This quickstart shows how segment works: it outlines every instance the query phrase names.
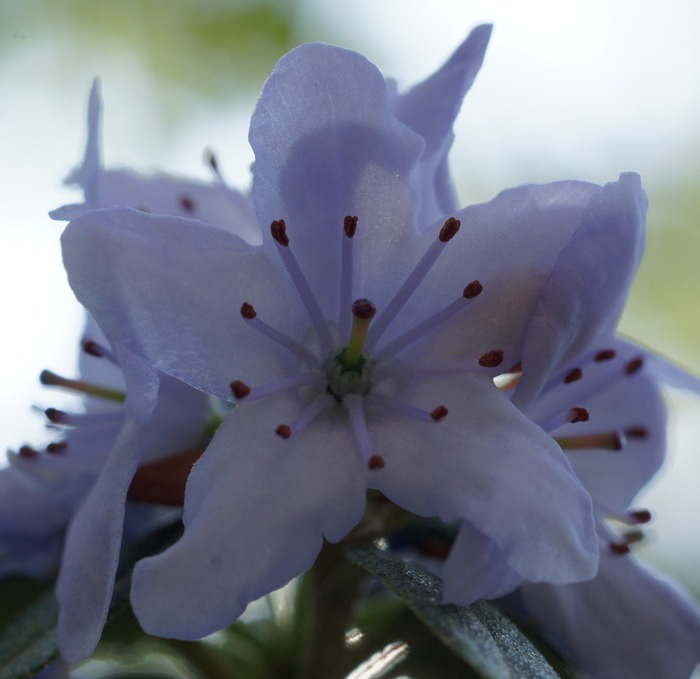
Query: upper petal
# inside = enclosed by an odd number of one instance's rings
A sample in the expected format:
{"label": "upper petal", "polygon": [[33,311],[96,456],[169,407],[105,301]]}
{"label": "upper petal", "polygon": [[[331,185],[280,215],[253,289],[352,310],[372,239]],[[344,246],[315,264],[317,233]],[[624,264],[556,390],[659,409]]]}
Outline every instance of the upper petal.
{"label": "upper petal", "polygon": [[362,226],[380,230],[393,240],[413,229],[415,199],[412,194],[410,175],[423,149],[422,139],[396,119],[390,111],[385,81],[378,69],[359,53],[323,44],[307,44],[294,49],[280,60],[265,85],[251,121],[250,141],[256,156],[253,181],[253,198],[257,215],[263,227],[280,218],[286,219],[290,241],[326,315],[335,318],[338,292],[338,271],[344,216],[357,215]]}
{"label": "upper petal", "polygon": [[551,374],[576,357],[583,356],[596,341],[611,337],[626,302],[627,296],[643,252],[647,201],[637,174],[629,173],[620,176],[618,181],[607,184],[590,202],[575,233],[562,251],[540,296],[528,327],[522,361],[523,374],[512,401],[522,408],[533,401]]}
{"label": "upper petal", "polygon": [[239,617],[249,602],[280,587],[312,566],[325,538],[337,542],[359,521],[364,510],[364,476],[347,426],[339,426],[337,410],[320,416],[304,431],[284,441],[275,434],[276,424],[292,421],[299,411],[297,399],[281,396],[263,401],[239,404],[226,419],[190,475],[186,492],[184,536],[166,552],[140,562],[133,573],[132,605],[145,631],[168,637],[196,639],[223,628]]}
{"label": "upper petal", "polygon": [[591,581],[562,586],[524,585],[522,589],[523,600],[528,611],[535,617],[550,640],[591,679],[687,679],[700,659],[700,611],[689,595],[676,585],[653,574],[630,557],[607,553],[602,555],[599,575]]}
{"label": "upper petal", "polygon": [[[95,317],[117,352],[123,347],[150,360],[156,367],[207,393],[230,399],[230,381],[251,375],[258,379],[278,377],[284,366],[293,363],[292,358],[246,324],[239,312],[242,302],[255,304],[259,313],[293,336],[300,337],[308,324],[307,317],[282,292],[288,284],[279,267],[278,259],[269,259],[263,247],[252,247],[229,232],[197,221],[171,217],[150,215],[126,208],[111,208],[89,212],[69,224],[62,237],[64,260],[70,283],[77,297]],[[119,361],[126,373],[129,366]]]}
{"label": "upper petal", "polygon": [[456,198],[447,167],[447,155],[453,140],[452,126],[460,110],[463,99],[471,87],[481,67],[492,30],[492,25],[477,26],[440,69],[424,81],[396,97],[393,103],[393,109],[397,118],[423,137],[426,143],[425,151],[417,170],[419,174],[417,184],[420,188],[421,207],[418,217],[418,228],[426,227],[439,217],[455,211],[457,207]]}
{"label": "upper petal", "polygon": [[538,581],[563,582],[592,577],[596,571],[598,540],[595,530],[590,497],[582,487],[558,445],[538,427],[521,414],[487,376],[471,375],[417,382],[414,389],[401,388],[401,398],[429,411],[442,403],[448,408],[449,415],[438,423],[427,423],[398,415],[386,409],[370,413],[368,424],[375,450],[386,462],[384,469],[370,472],[369,483],[405,509],[422,516],[436,515],[445,520],[465,519],[491,539],[504,554],[509,567],[525,578]]}

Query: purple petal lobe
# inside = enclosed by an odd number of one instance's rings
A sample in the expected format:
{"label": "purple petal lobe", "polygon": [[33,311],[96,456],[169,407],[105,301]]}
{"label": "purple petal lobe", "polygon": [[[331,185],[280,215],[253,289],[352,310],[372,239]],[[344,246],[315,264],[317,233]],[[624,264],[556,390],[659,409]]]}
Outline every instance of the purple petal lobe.
{"label": "purple petal lobe", "polygon": [[186,493],[183,538],[166,552],[140,562],[133,573],[132,605],[144,629],[162,636],[189,639],[200,638],[232,623],[251,601],[278,588],[311,566],[325,537],[332,542],[340,539],[359,521],[364,510],[364,469],[355,451],[349,427],[339,427],[337,420],[346,414],[335,409],[321,415],[304,431],[285,440],[274,434],[279,422],[291,422],[300,411],[296,399],[278,397],[259,402],[243,403],[232,411],[191,473]]}

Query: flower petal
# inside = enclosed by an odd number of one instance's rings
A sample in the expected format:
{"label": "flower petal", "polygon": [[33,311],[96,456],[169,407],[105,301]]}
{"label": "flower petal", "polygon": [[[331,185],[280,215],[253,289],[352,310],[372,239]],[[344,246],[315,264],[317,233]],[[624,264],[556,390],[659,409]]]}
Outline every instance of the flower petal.
{"label": "flower petal", "polygon": [[618,181],[607,184],[591,201],[582,217],[580,226],[562,251],[543,290],[528,326],[523,358],[523,374],[513,398],[515,404],[523,409],[535,399],[549,377],[575,357],[582,357],[598,342],[611,337],[618,322],[643,252],[647,202],[638,174],[628,173],[621,175]]}
{"label": "flower petal", "polygon": [[700,611],[689,595],[674,584],[655,575],[628,556],[605,554],[601,556],[600,574],[591,581],[564,586],[524,585],[521,591],[524,603],[530,613],[536,618],[551,641],[591,679],[687,679],[700,659]]}
{"label": "flower petal", "polygon": [[280,587],[311,566],[322,545],[323,535],[332,542],[341,539],[360,519],[364,510],[364,476],[348,427],[338,427],[337,418],[346,415],[336,409],[319,416],[307,429],[285,441],[274,434],[277,423],[291,422],[299,412],[298,400],[282,396],[259,402],[241,403],[230,413],[190,475],[187,487],[184,518],[185,532],[181,540],[160,555],[139,562],[134,572],[131,603],[145,631],[168,637],[196,639],[223,628],[240,616],[249,602]]}
{"label": "flower petal", "polygon": [[385,469],[369,472],[368,483],[407,510],[422,516],[438,516],[444,520],[465,519],[491,539],[504,554],[510,568],[529,580],[557,582],[572,581],[592,577],[596,572],[598,544],[590,498],[574,474],[558,445],[538,427],[516,410],[488,376],[474,374],[418,382],[412,389],[401,387],[401,398],[429,411],[443,403],[450,413],[443,421],[430,424],[399,415],[385,409],[371,412],[368,424],[375,451],[385,459]]}
{"label": "flower petal", "polygon": [[522,578],[508,566],[506,556],[493,541],[467,521],[463,521],[448,558],[444,564],[443,577],[444,586],[443,595],[443,602],[464,605],[469,605],[480,599],[496,599],[508,594],[521,584]]}
{"label": "flower petal", "polygon": [[440,217],[456,211],[457,205],[456,197],[449,174],[447,155],[453,140],[452,126],[459,112],[464,97],[471,87],[481,67],[492,30],[492,25],[481,25],[472,30],[469,36],[440,69],[424,81],[396,98],[393,103],[393,109],[397,118],[423,137],[426,142],[426,147],[418,169],[420,175],[417,179],[422,201],[417,223],[419,227],[427,227]]}
{"label": "flower petal", "polygon": [[126,208],[91,211],[69,224],[62,237],[64,260],[70,282],[77,297],[95,317],[117,351],[121,345],[150,360],[156,367],[207,393],[231,400],[230,381],[251,375],[260,380],[277,378],[287,367],[297,365],[296,358],[278,350],[276,345],[248,326],[238,312],[243,301],[253,303],[262,315],[272,319],[293,336],[300,337],[308,325],[308,318],[288,296],[280,294],[288,285],[287,274],[280,271],[279,261],[269,262],[262,249],[250,246],[229,232],[194,220],[150,215]]}
{"label": "flower petal", "polygon": [[[265,85],[251,122],[249,139],[256,156],[253,181],[253,199],[265,240],[271,238],[264,230],[272,221],[282,218],[286,220],[290,241],[326,316],[336,319],[339,287],[338,275],[344,216],[358,215],[361,230],[379,230],[395,242],[397,235],[413,232],[415,198],[411,194],[410,175],[423,149],[423,140],[394,117],[390,110],[384,78],[374,65],[359,53],[323,44],[307,44],[294,49],[280,60]],[[361,267],[365,272],[387,264],[374,257],[371,244],[360,257],[370,259]]]}
{"label": "flower petal", "polygon": [[109,608],[121,544],[127,491],[141,455],[138,439],[139,426],[128,422],[123,429],[106,462],[102,473],[73,519],[68,530],[56,592],[60,603],[58,638],[62,656],[69,662],[78,662],[90,656],[99,641]]}

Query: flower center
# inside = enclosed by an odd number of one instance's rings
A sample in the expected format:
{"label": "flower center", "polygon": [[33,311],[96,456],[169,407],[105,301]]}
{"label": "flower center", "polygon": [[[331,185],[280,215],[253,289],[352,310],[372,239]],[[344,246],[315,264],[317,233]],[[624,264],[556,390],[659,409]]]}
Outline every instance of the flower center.
{"label": "flower center", "polygon": [[272,221],[270,231],[278,252],[308,315],[318,341],[317,352],[264,322],[250,302],[244,302],[240,310],[241,316],[249,325],[285,350],[295,355],[306,367],[265,385],[252,387],[238,378],[231,382],[231,391],[236,401],[249,401],[308,386],[316,387],[306,394],[306,404],[293,422],[278,425],[274,432],[281,438],[288,439],[298,434],[327,409],[342,404],[348,415],[359,455],[370,470],[384,468],[384,459],[374,451],[365,417],[366,403],[393,410],[409,418],[428,423],[441,422],[449,412],[443,404],[429,410],[423,410],[402,401],[400,397],[374,388],[388,380],[417,375],[479,371],[498,368],[505,356],[501,349],[493,349],[461,365],[431,365],[424,361],[401,362],[395,359],[405,349],[459,314],[481,294],[483,287],[477,279],[469,282],[456,299],[424,320],[388,342],[380,342],[381,338],[429,272],[448,242],[452,240],[460,228],[460,222],[454,218],[447,219],[435,240],[415,265],[370,329],[370,325],[378,310],[369,299],[357,299],[351,303],[354,277],[353,244],[358,222],[357,217],[346,216],[343,226],[344,236],[340,253],[340,303],[338,323],[341,338],[348,338],[347,345],[338,351],[334,334],[291,248],[284,220]]}

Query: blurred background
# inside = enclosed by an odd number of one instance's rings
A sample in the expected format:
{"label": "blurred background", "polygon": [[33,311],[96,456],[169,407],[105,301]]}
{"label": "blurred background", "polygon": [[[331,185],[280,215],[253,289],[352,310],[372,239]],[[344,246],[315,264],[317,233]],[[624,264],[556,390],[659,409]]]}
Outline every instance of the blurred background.
{"label": "blurred background", "polygon": [[[475,24],[491,20],[496,26],[483,69],[466,101],[457,125],[451,164],[463,204],[487,200],[504,187],[525,182],[577,178],[605,183],[627,169],[640,172],[650,199],[648,250],[623,323],[623,331],[700,374],[700,196],[700,5],[693,0],[560,2],[556,0],[434,0],[430,3],[401,0],[338,2],[326,0],[60,0],[0,0],[0,169],[3,213],[0,225],[0,288],[2,296],[0,343],[0,430],[4,447],[47,441],[42,416],[30,406],[61,406],[67,397],[40,388],[37,377],[42,367],[73,376],[82,315],[65,281],[58,242],[62,226],[46,217],[49,210],[79,197],[60,183],[80,159],[84,145],[87,94],[93,77],[101,76],[105,106],[103,147],[106,163],[145,170],[159,168],[193,177],[210,178],[201,158],[206,146],[215,149],[223,173],[234,186],[247,186],[252,155],[247,143],[247,124],[260,87],[279,56],[301,41],[322,40],[360,50],[406,87],[439,67]],[[696,522],[700,512],[700,398],[673,393],[672,453],[665,474],[639,502],[656,516],[641,554],[700,594],[700,544]]]}

